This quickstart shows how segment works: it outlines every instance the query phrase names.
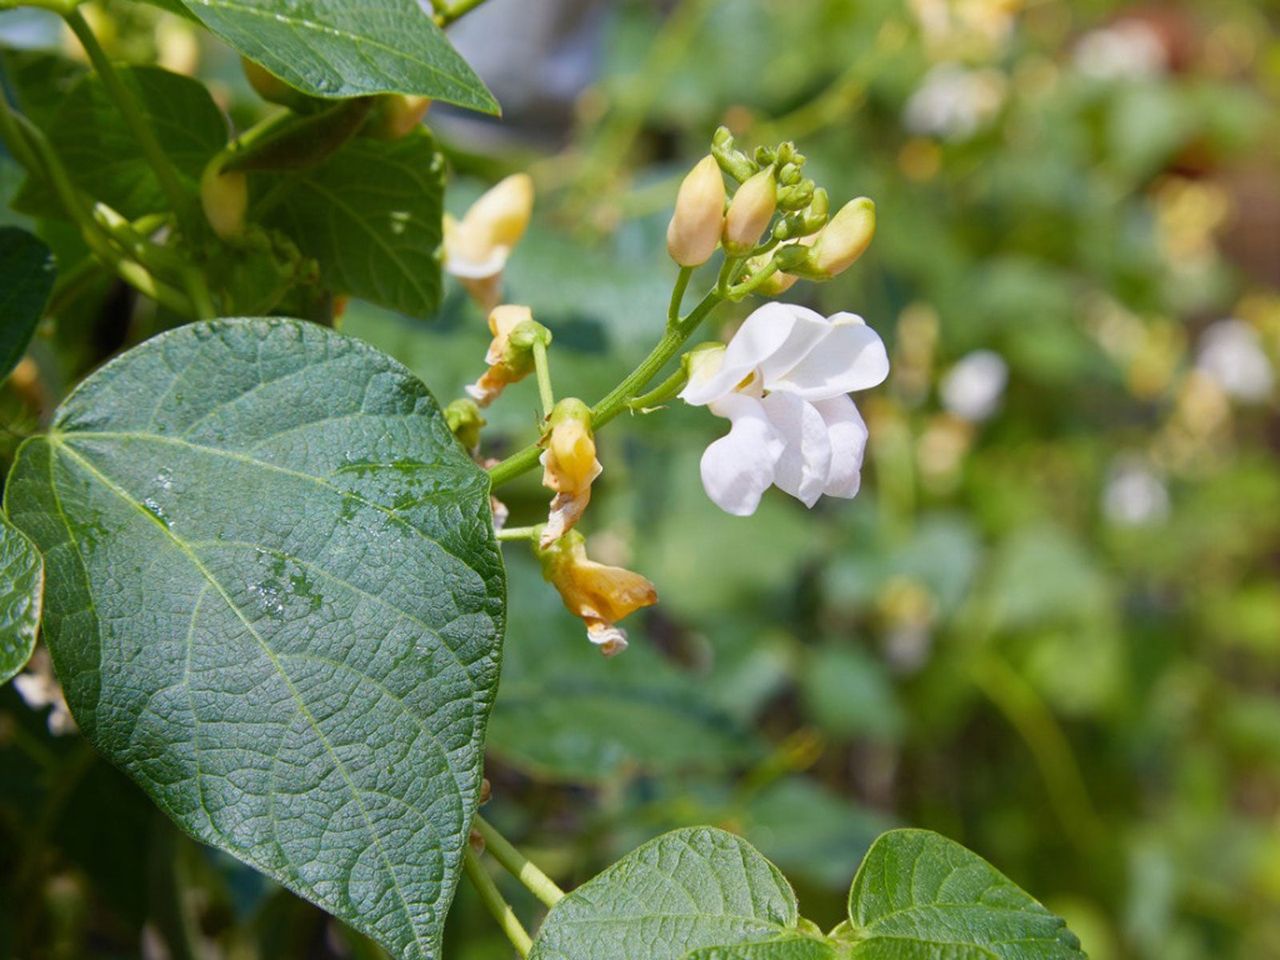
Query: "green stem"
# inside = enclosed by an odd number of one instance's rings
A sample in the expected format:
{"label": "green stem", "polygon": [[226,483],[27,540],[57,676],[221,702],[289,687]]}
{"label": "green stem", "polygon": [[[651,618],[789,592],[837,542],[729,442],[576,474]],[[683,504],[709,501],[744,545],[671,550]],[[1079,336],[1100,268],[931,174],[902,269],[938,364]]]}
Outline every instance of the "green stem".
{"label": "green stem", "polygon": [[474,888],[502,931],[522,958],[527,957],[532,947],[532,939],[485,870],[474,850],[467,844],[464,849],[464,870]]}
{"label": "green stem", "polygon": [[518,527],[504,528],[496,532],[496,538],[500,541],[509,541],[532,540],[537,538],[539,532],[539,528],[535,526],[527,526],[523,527]]}
{"label": "green stem", "polygon": [[679,323],[680,313],[687,288],[693,273],[693,267],[682,267],[679,273],[673,289],[668,311],[668,328],[673,327]]}
{"label": "green stem", "polygon": [[[487,0],[459,0],[452,4],[443,5],[444,9],[434,17],[437,25],[443,28],[470,12],[484,3]],[[433,2],[433,6],[442,6]]]}
{"label": "green stem", "polygon": [[[669,329],[644,361],[592,408],[592,427],[598,429],[627,408],[628,401],[647,385],[677,353],[703,320],[722,299],[717,290],[711,290],[685,318]],[[513,479],[533,468],[537,464],[541,449],[535,442],[490,468],[491,486],[496,487]]]}
{"label": "green stem", "polygon": [[551,381],[549,363],[546,344],[543,339],[533,341],[532,350],[536,377],[544,418],[549,418],[555,405],[554,395]]}
{"label": "green stem", "polygon": [[726,298],[734,301],[738,301],[750,295],[758,289],[780,269],[775,259],[770,261],[766,266],[745,281],[728,287],[725,292]]}
{"label": "green stem", "polygon": [[90,26],[78,9],[73,8],[64,13],[64,18],[84,49],[100,78],[106,90],[137,140],[147,160],[180,220],[185,220],[189,213],[189,198],[180,181],[177,172],[164,152],[154,131],[145,118],[139,104],[99,43]]}
{"label": "green stem", "polygon": [[554,907],[565,895],[564,891],[483,818],[478,815],[473,819],[473,828],[484,838],[486,848],[501,865],[547,907]]}
{"label": "green stem", "polygon": [[627,402],[627,408],[634,412],[642,412],[656,408],[675,398],[688,382],[688,374],[683,364],[660,384],[652,390]]}

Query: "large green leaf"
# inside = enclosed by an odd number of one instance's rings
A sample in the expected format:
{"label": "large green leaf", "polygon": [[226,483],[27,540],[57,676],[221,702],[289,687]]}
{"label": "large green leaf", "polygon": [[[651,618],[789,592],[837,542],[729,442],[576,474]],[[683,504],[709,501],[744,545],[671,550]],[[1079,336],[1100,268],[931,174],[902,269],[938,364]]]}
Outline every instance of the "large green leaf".
{"label": "large green leaf", "polygon": [[223,40],[297,89],[316,96],[335,98],[381,93],[400,93],[425,96],[496,114],[499,107],[488,90],[451,45],[418,0],[228,0],[182,0],[185,5]]}
{"label": "large green leaf", "polygon": [[13,227],[0,227],[0,381],[7,377],[22,357],[38,323],[54,283],[56,268],[51,251],[41,240],[23,230]]}
{"label": "large green leaf", "polygon": [[850,891],[849,914],[857,944],[851,955],[858,960],[1084,960],[1079,942],[1062,921],[975,853],[937,834],[921,830],[895,830],[880,836],[864,858]]}
{"label": "large green leaf", "polygon": [[25,666],[34,648],[38,628],[43,588],[43,565],[40,555],[30,540],[0,515],[0,683],[6,682]]}
{"label": "large green leaf", "polygon": [[549,912],[529,957],[534,960],[677,960],[697,948],[776,939],[793,933],[799,924],[795,896],[783,875],[745,841],[722,831],[704,827],[674,831],[643,845],[570,894]]}
{"label": "large green leaf", "polygon": [[495,691],[504,611],[504,576],[492,529],[487,478],[455,443],[428,389],[399,364],[360,342],[296,320],[233,320],[190,325],[152,339],[93,375],[60,407],[48,436],[28,440],[20,450],[5,496],[10,517],[42,548],[50,572],[44,630],[72,711],[90,741],[140,783],[162,809],[197,838],[225,849],[378,939],[398,958],[435,958],[480,787],[484,728]]}
{"label": "large green leaf", "polygon": [[428,315],[437,307],[441,291],[440,256],[444,163],[429,132],[422,128],[395,142],[357,138],[318,167],[289,176],[285,197],[266,220],[289,235],[304,253],[320,262],[326,286],[416,316]]}
{"label": "large green leaf", "polygon": [[[46,132],[74,183],[96,200],[104,202],[130,219],[168,210],[171,206],[149,162],[114,102],[96,75],[86,75],[65,95]],[[228,123],[201,82],[154,66],[120,67],[121,77],[139,103],[145,118],[184,184],[194,196],[206,163],[227,144]],[[36,215],[63,215],[61,204],[45,182],[31,179],[13,203],[19,210]]]}
{"label": "large green leaf", "polygon": [[837,960],[838,955],[834,946],[827,941],[808,936],[788,936],[779,940],[725,947],[721,946],[699,949],[687,954],[683,960]]}

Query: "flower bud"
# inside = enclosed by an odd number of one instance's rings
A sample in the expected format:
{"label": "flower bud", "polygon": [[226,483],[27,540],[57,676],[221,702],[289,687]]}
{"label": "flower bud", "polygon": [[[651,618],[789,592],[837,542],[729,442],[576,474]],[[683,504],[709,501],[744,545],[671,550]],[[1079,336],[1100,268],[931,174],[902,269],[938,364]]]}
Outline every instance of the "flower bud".
{"label": "flower bud", "polygon": [[373,116],[365,129],[366,134],[376,139],[391,141],[399,140],[413,132],[421,123],[432,103],[430,98],[419,96],[409,96],[398,94],[390,94],[378,98]]}
{"label": "flower bud", "polygon": [[481,429],[487,424],[476,402],[469,398],[460,398],[451,402],[444,410],[445,419],[451,431],[468,451],[474,452],[479,446]]}
{"label": "flower bud", "polygon": [[548,547],[536,546],[544,578],[556,588],[568,610],[586,622],[588,638],[607,656],[614,656],[627,647],[626,634],[615,624],[638,609],[656,604],[658,598],[654,585],[642,575],[622,568],[604,565],[588,559],[582,534],[571,530]]}
{"label": "flower bud", "polygon": [[309,103],[319,102],[292,87],[260,65],[247,58],[241,58],[243,72],[252,89],[264,100],[293,109],[305,108]]}
{"label": "flower bud", "polygon": [[493,337],[485,358],[490,367],[477,382],[466,387],[466,391],[480,407],[488,406],[510,384],[520,381],[534,369],[533,346],[535,342],[551,343],[551,332],[532,319],[531,311],[527,306],[501,305],[491,311],[488,324]]}
{"label": "flower bud", "polygon": [[667,232],[668,251],[673,260],[682,267],[695,267],[707,262],[719,244],[723,227],[726,193],[720,168],[714,157],[708,155],[701,160],[684,179],[678,193],[675,210]]}
{"label": "flower bud", "polygon": [[813,244],[807,264],[808,269],[819,278],[834,277],[846,269],[864,253],[874,236],[876,223],[874,202],[864,197],[848,202],[820,232]]}
{"label": "flower bud", "polygon": [[240,237],[244,232],[246,215],[249,199],[248,180],[245,174],[237,171],[222,172],[223,156],[214,158],[205,168],[201,181],[201,200],[204,213],[215,234],[223,240],[230,240]]}
{"label": "flower bud", "polygon": [[743,183],[734,196],[725,219],[723,238],[726,250],[731,254],[740,255],[747,253],[755,246],[772,219],[777,205],[777,189],[772,168],[765,168]]}
{"label": "flower bud", "polygon": [[545,548],[573,527],[581,517],[590,500],[592,483],[603,471],[597,457],[591,422],[591,411],[580,399],[566,398],[557,403],[549,418],[550,429],[541,441],[545,448],[539,460],[544,467],[543,485],[556,493],[550,505],[548,520],[540,537],[541,546]]}

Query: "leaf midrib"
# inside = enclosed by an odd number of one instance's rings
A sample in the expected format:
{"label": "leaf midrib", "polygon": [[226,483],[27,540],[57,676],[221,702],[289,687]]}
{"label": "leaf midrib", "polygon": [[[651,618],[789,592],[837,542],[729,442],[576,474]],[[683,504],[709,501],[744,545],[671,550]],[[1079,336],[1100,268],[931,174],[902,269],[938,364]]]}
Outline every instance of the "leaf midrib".
{"label": "leaf midrib", "polygon": [[63,442],[67,434],[51,434],[47,437],[52,447],[50,461],[52,472],[53,452],[60,451],[78,463],[116,496],[146,518],[162,532],[216,591],[260,647],[287,688],[297,707],[341,775],[359,811],[369,837],[377,848],[379,857],[393,885],[401,909],[421,957],[431,955],[425,947],[398,876],[387,855],[380,836],[375,829],[361,796],[345,765],[332,746],[302,698],[289,674],[282,667],[278,657],[235,603],[223,586],[185,542],[125,490],[104,474],[87,459],[76,452]]}

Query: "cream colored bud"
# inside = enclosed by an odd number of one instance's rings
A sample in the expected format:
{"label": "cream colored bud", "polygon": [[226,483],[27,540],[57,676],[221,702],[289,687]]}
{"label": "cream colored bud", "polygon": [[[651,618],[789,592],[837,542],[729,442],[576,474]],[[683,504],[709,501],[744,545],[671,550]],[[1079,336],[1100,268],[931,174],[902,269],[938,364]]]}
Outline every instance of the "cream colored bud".
{"label": "cream colored bud", "polygon": [[723,238],[726,251],[739,256],[750,251],[758,242],[771,221],[777,207],[777,188],[772,167],[760,171],[740,186],[731,203],[724,223]]}
{"label": "cream colored bud", "polygon": [[201,201],[206,218],[217,236],[224,240],[230,240],[243,235],[249,199],[248,177],[242,172],[223,172],[221,166],[224,158],[216,157],[206,168],[201,179]]}
{"label": "cream colored bud", "polygon": [[694,267],[705,263],[712,255],[719,244],[724,224],[726,193],[719,165],[713,156],[708,155],[701,160],[684,179],[679,190],[674,213],[667,232],[668,251],[674,261],[682,267]]}
{"label": "cream colored bud", "polygon": [[513,247],[522,237],[530,222],[534,197],[533,179],[527,174],[521,173],[506,177],[478,199],[467,212],[461,224],[464,233],[474,233],[476,242],[484,245],[487,250],[497,247]]}
{"label": "cream colored bud", "polygon": [[421,123],[432,103],[431,99],[426,97],[391,94],[379,98],[374,114],[366,129],[366,134],[375,138],[393,141],[401,139],[414,131]]}
{"label": "cream colored bud", "polygon": [[873,239],[876,225],[875,203],[864,196],[847,203],[820,232],[813,244],[807,266],[817,275],[825,278],[834,277],[852,265],[865,251]]}

